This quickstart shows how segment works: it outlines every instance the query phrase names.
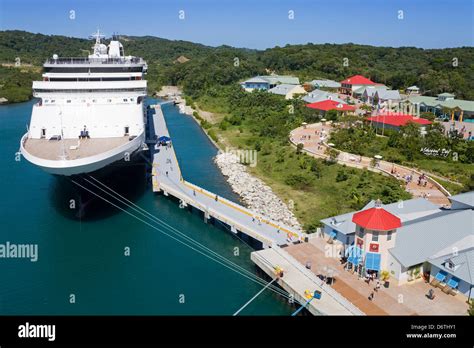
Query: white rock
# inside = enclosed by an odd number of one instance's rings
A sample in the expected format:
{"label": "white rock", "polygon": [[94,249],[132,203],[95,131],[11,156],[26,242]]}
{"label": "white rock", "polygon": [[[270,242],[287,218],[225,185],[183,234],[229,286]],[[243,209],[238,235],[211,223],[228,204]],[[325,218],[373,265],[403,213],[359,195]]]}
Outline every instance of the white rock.
{"label": "white rock", "polygon": [[216,156],[214,160],[224,176],[226,176],[229,183],[235,193],[239,194],[246,206],[257,214],[261,214],[278,223],[282,223],[299,231],[302,231],[301,225],[286,204],[274,194],[269,186],[263,183],[260,179],[252,177],[247,171],[245,166],[239,163],[239,158],[235,154],[229,153],[221,153]]}

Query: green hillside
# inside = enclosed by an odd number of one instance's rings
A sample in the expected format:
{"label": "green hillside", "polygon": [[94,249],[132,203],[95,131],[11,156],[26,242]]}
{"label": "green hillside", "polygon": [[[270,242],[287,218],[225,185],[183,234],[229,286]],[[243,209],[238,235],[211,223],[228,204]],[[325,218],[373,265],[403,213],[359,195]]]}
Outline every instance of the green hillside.
{"label": "green hillside", "polygon": [[[269,71],[294,74],[304,81],[319,78],[327,78],[339,80],[354,74],[363,74],[378,82],[384,83],[394,88],[402,88],[416,84],[429,96],[446,91],[455,93],[458,98],[474,100],[474,48],[470,47],[425,50],[411,47],[395,48],[348,44],[321,44],[289,45],[260,51],[224,46],[214,47],[183,41],[176,41],[148,36],[143,37],[121,36],[121,40],[124,45],[126,54],[141,56],[147,60],[149,65],[148,79],[151,94],[164,84],[178,84],[184,87],[186,93],[192,96],[200,96],[222,85],[228,85],[256,74],[265,74]],[[62,56],[86,56],[94,43],[90,40],[53,35],[34,34],[22,31],[0,31],[0,62],[13,64],[18,56],[22,63],[40,67],[46,58],[56,53]],[[12,102],[24,100],[31,96],[31,81],[39,76],[39,70],[1,66],[0,71],[0,97],[5,97]],[[181,55],[191,60],[183,64],[173,62]]]}

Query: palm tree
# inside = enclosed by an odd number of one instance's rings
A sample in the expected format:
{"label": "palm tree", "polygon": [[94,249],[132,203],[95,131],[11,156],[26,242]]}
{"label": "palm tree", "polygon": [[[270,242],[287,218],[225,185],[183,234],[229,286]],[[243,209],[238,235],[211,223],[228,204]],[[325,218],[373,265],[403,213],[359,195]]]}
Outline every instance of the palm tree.
{"label": "palm tree", "polygon": [[452,108],[445,106],[443,106],[442,109],[443,116],[450,116],[453,110],[452,109]]}

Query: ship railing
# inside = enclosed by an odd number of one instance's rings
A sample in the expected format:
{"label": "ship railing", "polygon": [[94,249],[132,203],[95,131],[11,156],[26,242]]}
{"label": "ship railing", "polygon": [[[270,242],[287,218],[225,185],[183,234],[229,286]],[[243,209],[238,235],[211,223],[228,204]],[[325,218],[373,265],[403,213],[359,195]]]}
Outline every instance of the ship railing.
{"label": "ship railing", "polygon": [[52,58],[48,58],[44,64],[98,64],[96,63],[103,64],[143,64],[146,62],[142,58],[138,57],[124,58],[99,58],[77,57],[65,57],[61,58],[56,59]]}

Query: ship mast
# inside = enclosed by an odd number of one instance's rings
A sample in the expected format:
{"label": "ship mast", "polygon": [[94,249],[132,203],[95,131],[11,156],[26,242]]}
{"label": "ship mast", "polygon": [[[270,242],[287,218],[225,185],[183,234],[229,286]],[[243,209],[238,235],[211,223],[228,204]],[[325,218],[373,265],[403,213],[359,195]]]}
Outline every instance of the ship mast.
{"label": "ship mast", "polygon": [[96,30],[98,31],[94,33],[89,37],[94,38],[95,38],[95,45],[93,46],[94,54],[96,55],[100,55],[100,46],[101,42],[100,40],[106,36],[102,34],[101,34],[99,29]]}

